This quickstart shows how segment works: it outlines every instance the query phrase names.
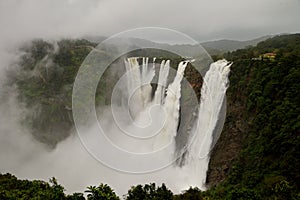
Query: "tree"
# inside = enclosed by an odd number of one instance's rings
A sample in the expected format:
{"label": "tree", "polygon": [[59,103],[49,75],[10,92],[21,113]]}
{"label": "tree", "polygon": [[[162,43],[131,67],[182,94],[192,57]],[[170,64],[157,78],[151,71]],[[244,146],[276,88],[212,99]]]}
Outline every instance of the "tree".
{"label": "tree", "polygon": [[120,200],[120,199],[110,187],[106,184],[101,183],[98,187],[94,186],[90,186],[86,188],[89,190],[84,191],[89,194],[87,196],[88,200]]}
{"label": "tree", "polygon": [[200,189],[196,187],[194,188],[190,187],[187,191],[186,189],[182,194],[176,195],[174,196],[174,200],[202,200],[204,195],[201,193]]}
{"label": "tree", "polygon": [[127,196],[125,196],[126,200],[172,200],[173,198],[173,194],[163,183],[161,187],[156,187],[155,183],[151,183],[143,186],[141,185],[133,186],[128,192]]}
{"label": "tree", "polygon": [[73,193],[72,195],[68,195],[66,198],[66,200],[85,200],[85,198],[83,194],[81,193]]}

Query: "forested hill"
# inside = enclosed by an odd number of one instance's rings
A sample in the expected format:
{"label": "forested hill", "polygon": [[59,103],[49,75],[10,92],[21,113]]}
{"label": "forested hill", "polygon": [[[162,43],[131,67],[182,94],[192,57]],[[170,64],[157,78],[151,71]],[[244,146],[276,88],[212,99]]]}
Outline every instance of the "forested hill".
{"label": "forested hill", "polygon": [[43,40],[35,40],[22,46],[19,53],[21,57],[15,68],[11,68],[8,72],[8,85],[13,86],[17,89],[18,97],[19,102],[24,104],[28,110],[23,118],[21,123],[25,126],[30,129],[34,137],[39,141],[48,145],[53,148],[59,142],[66,138],[70,135],[70,131],[73,126],[73,122],[71,110],[72,104],[72,90],[74,81],[78,70],[84,59],[96,44],[90,42],[86,40],[63,40],[56,42],[47,42]]}
{"label": "forested hill", "polygon": [[299,199],[300,167],[300,80],[300,34],[293,35],[278,36],[259,43],[256,47],[239,50],[223,55],[227,59],[233,61],[230,77],[230,86],[227,92],[228,111],[224,130],[212,155],[207,182],[212,185],[222,182],[222,184],[211,190],[215,199],[221,198],[225,195],[237,199]]}
{"label": "forested hill", "polygon": [[[198,188],[191,188],[178,195],[173,195],[171,191],[164,186],[158,187],[152,184],[143,186],[139,185],[130,189],[125,199],[196,199],[243,199],[247,200],[256,199],[300,199],[300,175],[299,171],[300,167],[300,80],[300,34],[293,34],[274,37],[260,43],[254,47],[242,49],[219,56],[233,62],[230,75],[230,86],[227,93],[227,117],[222,134],[212,153],[207,180],[210,189],[203,193]],[[22,69],[17,75],[12,75],[12,79],[21,91],[19,98],[27,103],[27,107],[36,107],[40,109],[39,115],[30,116],[26,123],[36,127],[34,123],[44,122],[38,129],[43,129],[55,132],[49,128],[53,123],[70,130],[72,122],[69,118],[70,104],[69,97],[63,95],[70,95],[72,82],[82,60],[89,52],[94,44],[84,40],[80,41],[65,41],[58,42],[59,52],[56,52],[55,45],[50,45],[41,41],[27,49],[29,53],[24,54]],[[63,194],[63,187],[57,184],[56,180],[52,179],[50,184],[43,182],[21,181],[10,175],[0,175],[0,199],[32,198],[53,199],[85,199],[81,193],[70,196]],[[118,199],[110,188],[104,185],[97,187],[89,187],[89,199],[102,199],[98,195],[112,195],[111,199]],[[60,140],[54,135],[49,134],[36,137],[41,141],[52,141],[53,146]],[[45,112],[51,113],[51,119],[42,117]],[[47,71],[45,67],[47,63],[52,66],[51,71]]]}
{"label": "forested hill", "polygon": [[[201,45],[205,48],[210,52],[214,53],[214,51],[211,50],[213,50],[221,52],[225,52],[232,51],[239,49],[242,49],[251,46],[255,46],[260,42],[265,40],[269,38],[271,38],[271,36],[264,36],[251,40],[244,41],[232,40],[228,40],[222,39],[224,40],[210,41],[201,43]],[[212,54],[214,55],[216,54]]]}

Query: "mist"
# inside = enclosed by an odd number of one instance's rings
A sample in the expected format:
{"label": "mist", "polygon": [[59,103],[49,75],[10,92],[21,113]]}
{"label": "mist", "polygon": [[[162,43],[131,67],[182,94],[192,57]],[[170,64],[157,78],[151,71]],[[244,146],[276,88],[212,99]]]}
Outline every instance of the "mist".
{"label": "mist", "polygon": [[[0,109],[1,113],[6,113],[5,117],[0,117],[0,160],[1,158],[0,171],[3,173],[11,173],[22,179],[37,180],[35,179],[48,181],[51,177],[55,177],[66,189],[66,193],[83,192],[87,186],[94,185],[98,185],[101,183],[107,183],[115,190],[118,195],[122,196],[134,185],[154,182],[160,184],[168,182],[168,187],[172,188],[173,192],[179,193],[182,189],[187,187],[185,182],[186,175],[191,172],[187,170],[183,175],[180,168],[175,168],[171,165],[161,170],[150,173],[136,174],[120,172],[104,165],[92,156],[86,149],[75,132],[65,140],[59,143],[55,149],[49,149],[44,144],[40,143],[33,138],[30,130],[20,124],[21,119],[26,112],[35,112],[24,108],[16,99],[17,94],[13,88],[9,88],[8,97],[1,102]],[[86,131],[86,137],[94,139],[93,135],[98,132],[95,124]],[[117,127],[112,127],[107,125],[107,130],[115,134],[123,134]],[[121,138],[114,142],[124,143],[124,141],[120,142]],[[104,116],[109,117],[108,111]],[[100,108],[102,113],[104,108]],[[179,176],[174,176],[175,172]]]}
{"label": "mist", "polygon": [[[1,113],[6,113],[5,117],[0,117],[0,160],[1,158],[0,171],[3,173],[11,173],[22,179],[27,179],[31,180],[36,179],[48,181],[50,177],[55,177],[65,188],[67,193],[79,192],[83,192],[87,186],[94,185],[98,185],[101,183],[108,183],[120,195],[126,194],[131,185],[151,182],[164,183],[167,176],[164,170],[157,173],[138,175],[122,173],[114,170],[105,166],[91,156],[84,147],[75,133],[65,140],[59,143],[54,150],[47,149],[45,145],[40,143],[33,138],[29,130],[25,127],[20,125],[20,118],[28,111],[17,102],[15,93],[10,89],[9,98],[2,102],[0,106]],[[93,126],[88,132],[93,132],[95,128]]]}

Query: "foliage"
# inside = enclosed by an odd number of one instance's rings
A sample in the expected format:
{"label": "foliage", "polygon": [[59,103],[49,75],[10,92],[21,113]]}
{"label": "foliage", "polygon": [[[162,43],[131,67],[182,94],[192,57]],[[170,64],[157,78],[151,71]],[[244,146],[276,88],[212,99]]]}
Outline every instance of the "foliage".
{"label": "foliage", "polygon": [[161,187],[156,187],[155,183],[150,183],[152,184],[147,184],[143,186],[142,185],[138,185],[133,187],[129,190],[127,196],[124,198],[127,200],[172,200],[173,196],[173,194],[163,183]]}
{"label": "foliage", "polygon": [[[207,194],[215,199],[224,199],[225,197],[229,199],[297,199],[299,196],[299,188],[300,178],[299,174],[300,164],[300,154],[299,150],[300,138],[299,130],[300,112],[300,34],[278,36],[260,43],[256,47],[240,50],[226,54],[225,57],[233,61],[230,78],[230,85],[227,95],[232,103],[244,105],[245,110],[240,110],[248,123],[250,129],[245,133],[242,149],[236,161],[232,164],[227,180],[222,184],[208,191]],[[276,59],[253,59],[266,52],[276,52]]]}
{"label": "foliage", "polygon": [[[59,184],[55,178],[51,178],[48,182],[37,180],[30,181],[28,180],[19,180],[14,176],[10,174],[0,174],[0,200],[21,199],[28,199],[59,200],[85,200],[84,194],[80,193],[75,193],[71,195],[66,195],[64,192],[64,187]],[[172,200],[173,196],[172,192],[163,184],[159,187],[156,187],[154,183],[150,183],[152,184],[139,185],[132,187],[124,198],[128,200]],[[87,195],[87,200],[120,200],[111,187],[106,184],[101,183],[98,187],[94,186],[89,186],[85,192]]]}
{"label": "foliage", "polygon": [[37,180],[30,181],[28,180],[19,180],[14,176],[10,174],[0,174],[0,199],[34,199],[57,200],[62,200],[66,199],[71,200],[80,199],[80,193],[75,193],[74,195],[70,195],[66,196],[64,193],[64,188],[59,184],[55,178],[51,178],[49,183],[43,181]]}
{"label": "foliage", "polygon": [[19,67],[17,70],[13,69],[9,72],[10,78],[8,84],[15,85],[18,90],[19,100],[25,104],[28,109],[33,112],[28,112],[23,123],[27,125],[32,131],[36,139],[53,147],[60,141],[68,136],[73,124],[71,109],[71,97],[73,84],[78,70],[83,60],[95,45],[85,40],[62,40],[58,42],[48,42],[41,40],[34,40],[29,45],[25,45],[20,49],[22,56],[19,63]]}
{"label": "foliage", "polygon": [[205,199],[205,197],[204,193],[202,193],[198,187],[194,188],[190,187],[189,189],[184,191],[182,194],[174,195],[174,200],[201,200]]}
{"label": "foliage", "polygon": [[119,200],[119,198],[110,187],[106,184],[101,184],[97,187],[93,186],[90,186],[89,185],[88,190],[84,191],[90,194],[87,195],[87,199],[90,200]]}

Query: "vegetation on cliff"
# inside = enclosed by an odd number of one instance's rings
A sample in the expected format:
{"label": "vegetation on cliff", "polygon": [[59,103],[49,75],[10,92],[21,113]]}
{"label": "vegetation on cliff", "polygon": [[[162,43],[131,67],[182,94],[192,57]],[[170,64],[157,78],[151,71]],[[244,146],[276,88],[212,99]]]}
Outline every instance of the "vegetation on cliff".
{"label": "vegetation on cliff", "polygon": [[[300,164],[300,153],[299,149],[300,139],[300,104],[300,82],[300,34],[290,35],[278,36],[260,43],[255,47],[247,49],[238,50],[234,52],[228,53],[223,57],[233,61],[230,78],[230,86],[227,93],[229,106],[229,112],[223,133],[227,138],[234,137],[239,137],[242,142],[240,147],[237,152],[233,152],[232,157],[237,158],[233,161],[228,158],[222,162],[228,163],[225,173],[226,180],[221,184],[207,192],[215,199],[224,199],[224,197],[231,199],[298,199],[300,178],[299,174]],[[222,155],[226,154],[226,149],[218,149],[217,145],[212,158],[211,168],[216,168],[216,162],[221,169],[223,165],[214,159],[214,156],[222,159]],[[256,60],[259,56],[269,52],[276,54],[274,59],[265,58]],[[219,146],[225,142],[221,137],[219,142]],[[237,135],[235,129],[239,129]],[[228,126],[230,124],[234,126]]]}
{"label": "vegetation on cliff", "polygon": [[71,99],[73,84],[78,70],[83,60],[91,50],[91,46],[96,45],[84,40],[62,40],[56,43],[52,43],[41,40],[36,40],[31,43],[22,47],[20,51],[22,55],[17,69],[13,69],[9,71],[9,84],[13,85],[17,88],[19,100],[28,108],[25,119],[23,123],[31,129],[34,136],[38,141],[45,143],[53,147],[60,141],[69,136],[69,132],[73,125],[71,109],[72,106]]}

